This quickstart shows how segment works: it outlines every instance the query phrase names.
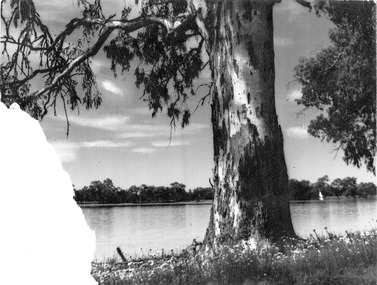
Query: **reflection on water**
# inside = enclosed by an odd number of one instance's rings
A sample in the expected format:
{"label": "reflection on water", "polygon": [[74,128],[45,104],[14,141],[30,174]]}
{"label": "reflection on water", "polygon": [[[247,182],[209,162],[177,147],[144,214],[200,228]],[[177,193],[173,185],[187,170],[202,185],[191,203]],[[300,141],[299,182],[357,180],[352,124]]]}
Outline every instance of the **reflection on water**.
{"label": "reflection on water", "polygon": [[[194,238],[202,241],[208,224],[210,211],[210,205],[172,205],[170,206],[117,207],[101,208],[83,208],[84,215],[90,228],[96,231],[96,248],[95,258],[100,259],[114,255],[118,246],[126,253],[132,255],[148,254],[150,248],[154,252],[163,249],[167,252],[187,247]],[[340,198],[338,199],[326,199],[322,201],[292,202],[291,207],[292,220],[296,233],[301,236],[309,236],[313,229],[323,233],[326,226],[329,231],[342,233],[346,230],[362,230],[369,229],[371,220],[377,218],[377,199],[364,199]]]}
{"label": "reflection on water", "polygon": [[119,246],[125,253],[132,255],[136,254],[138,255],[147,254],[151,248],[153,252],[163,249],[168,253],[172,249],[176,251],[186,247],[190,244],[194,238],[199,239],[203,238],[209,219],[210,205],[173,205],[171,206],[154,206],[132,207],[90,208],[83,208],[84,215],[90,228],[96,231],[96,247],[95,258],[100,259],[111,256],[115,253],[115,249]]}
{"label": "reflection on water", "polygon": [[297,234],[301,236],[306,237],[313,233],[313,229],[323,234],[325,233],[324,227],[327,227],[329,231],[344,234],[346,230],[357,230],[361,231],[371,229],[370,221],[377,218],[377,199],[373,198],[369,199],[339,198],[334,199],[326,199],[322,201],[295,202],[291,202],[291,212],[294,228]]}

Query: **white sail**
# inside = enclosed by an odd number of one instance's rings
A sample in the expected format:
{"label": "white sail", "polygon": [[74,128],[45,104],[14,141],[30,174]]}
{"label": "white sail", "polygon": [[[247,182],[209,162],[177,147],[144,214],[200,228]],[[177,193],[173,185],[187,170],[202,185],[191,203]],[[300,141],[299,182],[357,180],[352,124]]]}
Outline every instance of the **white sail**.
{"label": "white sail", "polygon": [[324,199],[322,194],[320,190],[319,192],[319,200],[323,200]]}

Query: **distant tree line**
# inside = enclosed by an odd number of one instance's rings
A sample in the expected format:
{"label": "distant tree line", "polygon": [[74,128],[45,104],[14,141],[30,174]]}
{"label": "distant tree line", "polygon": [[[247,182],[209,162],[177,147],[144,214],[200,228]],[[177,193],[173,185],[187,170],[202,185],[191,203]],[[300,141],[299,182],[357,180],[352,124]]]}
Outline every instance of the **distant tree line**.
{"label": "distant tree line", "polygon": [[357,183],[357,179],[354,177],[347,177],[342,179],[338,178],[330,182],[330,181],[327,175],[320,178],[314,183],[304,180],[299,181],[295,179],[289,179],[289,186],[291,194],[291,200],[312,200],[319,199],[319,195],[320,191],[323,197],[338,197],[342,196],[351,197],[368,197],[376,195],[376,185],[370,182],[366,183]]}
{"label": "distant tree line", "polygon": [[[186,185],[177,182],[171,183],[169,187],[163,186],[148,186],[144,184],[137,186],[132,186],[126,190],[119,187],[115,187],[111,179],[105,179],[103,182],[99,181],[92,181],[90,185],[78,190],[74,189],[74,200],[79,203],[98,203],[102,204],[111,203],[161,203],[212,200],[214,196],[213,188],[209,187],[199,187],[192,190],[186,191]],[[291,195],[291,200],[314,200],[319,199],[319,192],[325,197],[338,197],[342,196],[351,197],[368,197],[376,195],[376,185],[373,183],[358,183],[355,177],[338,178],[330,182],[328,175],[318,179],[315,183],[305,180],[300,181],[293,179],[289,179],[289,187]]]}
{"label": "distant tree line", "polygon": [[75,196],[73,197],[76,202],[81,203],[98,203],[102,204],[113,203],[156,203],[179,202],[191,201],[212,200],[214,194],[213,189],[209,187],[205,188],[199,187],[192,190],[186,191],[186,185],[177,182],[171,183],[169,187],[161,186],[148,186],[144,184],[137,186],[132,186],[126,190],[119,187],[115,187],[111,179],[105,179],[103,182],[99,181],[92,181],[89,186],[85,186],[79,190],[74,189]]}

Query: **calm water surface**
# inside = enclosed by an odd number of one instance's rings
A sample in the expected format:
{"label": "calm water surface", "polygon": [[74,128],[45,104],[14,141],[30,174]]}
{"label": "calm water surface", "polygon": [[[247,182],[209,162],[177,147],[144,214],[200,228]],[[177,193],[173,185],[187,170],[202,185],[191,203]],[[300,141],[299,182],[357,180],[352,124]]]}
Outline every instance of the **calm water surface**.
{"label": "calm water surface", "polygon": [[209,221],[209,217],[210,205],[172,205],[170,206],[144,206],[97,208],[83,208],[84,215],[90,228],[96,232],[96,245],[95,258],[100,260],[104,257],[112,256],[118,246],[126,253],[132,255],[139,255],[147,254],[151,248],[153,253],[162,249],[169,253],[172,248],[176,252],[188,246],[194,238],[201,240],[203,237]]}
{"label": "calm water surface", "polygon": [[[167,206],[149,206],[94,208],[82,208],[89,227],[96,232],[96,250],[93,258],[100,260],[114,255],[118,246],[129,256],[148,254],[150,250],[156,252],[162,249],[166,252],[170,252],[172,248],[176,252],[188,246],[194,238],[202,240],[209,221],[210,205],[171,205]],[[377,219],[377,199],[355,199],[341,198],[321,201],[297,202],[291,202],[291,211],[293,223],[296,233],[301,236],[309,236],[314,228],[320,233],[326,226],[331,231],[342,233],[346,230],[361,230],[369,229],[372,219]]]}
{"label": "calm water surface", "polygon": [[358,199],[352,198],[336,198],[334,199],[326,199],[322,201],[313,201],[305,202],[303,201],[291,202],[291,214],[294,227],[296,234],[306,237],[313,233],[313,229],[324,234],[326,233],[324,229],[326,226],[330,232],[343,233],[347,230],[363,231],[371,228],[372,224],[377,225],[372,220],[377,219],[377,198],[372,198],[366,199],[362,198]]}

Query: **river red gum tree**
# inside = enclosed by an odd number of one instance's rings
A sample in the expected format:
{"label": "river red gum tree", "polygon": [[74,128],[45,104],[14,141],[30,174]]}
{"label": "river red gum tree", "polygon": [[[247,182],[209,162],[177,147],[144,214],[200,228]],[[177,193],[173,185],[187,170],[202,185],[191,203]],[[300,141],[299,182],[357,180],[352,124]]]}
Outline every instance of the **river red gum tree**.
{"label": "river red gum tree", "polygon": [[[139,17],[128,19],[131,11],[125,7],[119,20],[114,16],[104,17],[100,1],[77,0],[83,8],[82,17],[70,20],[64,31],[54,37],[43,23],[32,0],[23,0],[10,2],[11,14],[1,16],[6,29],[3,39],[3,51],[9,58],[1,66],[1,82],[2,101],[7,104],[17,102],[36,118],[42,118],[50,107],[55,108],[58,98],[74,110],[81,101],[88,108],[100,106],[101,99],[96,88],[96,81],[90,66],[90,60],[103,46],[114,72],[119,65],[123,73],[129,70],[134,57],[139,58],[140,65],[135,69],[136,85],[144,87],[144,97],[154,115],[165,107],[173,125],[180,118],[184,127],[191,116],[186,103],[188,96],[186,90],[193,87],[194,81],[206,65],[200,58],[205,46],[209,55],[212,77],[211,94],[212,120],[214,143],[214,182],[215,196],[211,213],[211,218],[205,238],[205,244],[215,245],[245,240],[257,242],[266,239],[275,241],[285,236],[294,236],[290,213],[288,195],[288,179],[283,150],[283,137],[278,123],[275,106],[274,82],[273,7],[278,0],[242,0],[206,1],[206,9],[201,9],[196,1],[145,1]],[[76,33],[83,33],[79,45],[66,45],[69,36]],[[41,66],[33,67],[28,57],[31,52],[39,54]],[[33,91],[31,81],[42,78],[46,80],[43,88]],[[83,77],[82,85],[84,92],[81,99],[77,88],[79,75]],[[16,41],[11,31],[11,25],[22,31]],[[194,36],[197,40],[197,47],[192,47]],[[14,44],[13,54],[6,48]],[[301,4],[309,6],[304,0],[295,0]]]}
{"label": "river red gum tree", "polygon": [[244,0],[215,2],[210,9],[215,12],[213,20],[214,33],[209,42],[214,85],[212,92],[212,121],[214,140],[214,181],[215,195],[210,222],[206,235],[206,243],[228,242],[242,239],[258,241],[263,238],[276,240],[284,236],[294,236],[289,207],[288,192],[288,179],[283,150],[283,136],[276,116],[274,86],[275,76],[273,34],[273,6],[276,1]]}

